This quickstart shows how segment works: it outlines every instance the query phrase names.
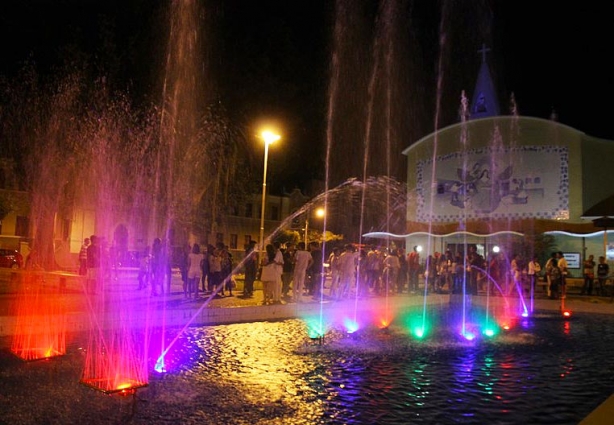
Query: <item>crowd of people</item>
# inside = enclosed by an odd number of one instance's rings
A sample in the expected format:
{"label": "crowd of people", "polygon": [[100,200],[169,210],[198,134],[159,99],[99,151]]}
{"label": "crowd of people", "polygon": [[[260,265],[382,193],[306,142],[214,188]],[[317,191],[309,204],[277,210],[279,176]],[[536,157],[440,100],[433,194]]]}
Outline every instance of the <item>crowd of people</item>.
{"label": "crowd of people", "polygon": [[[244,273],[243,297],[253,297],[255,280],[262,281],[264,304],[280,304],[284,302],[303,302],[305,297],[338,299],[390,294],[443,293],[476,295],[482,291],[495,295],[510,295],[516,292],[534,293],[540,279],[544,281],[546,295],[555,300],[565,295],[568,265],[562,252],[554,252],[542,267],[536,256],[526,259],[520,254],[514,254],[509,258],[500,253],[493,253],[486,259],[478,253],[476,245],[468,245],[467,253],[451,252],[427,254],[423,259],[419,247],[415,245],[407,255],[404,249],[394,246],[384,248],[374,245],[358,247],[352,243],[334,247],[326,258],[319,242],[304,243],[268,244],[263,253],[257,253],[255,241],[250,241],[245,248],[244,256],[238,268],[228,247],[221,242],[201,248],[198,243],[187,245],[177,264],[181,270],[184,298],[198,298],[199,292],[221,296],[232,296],[236,285],[233,273]],[[171,278],[171,253],[167,244],[157,237],[150,248],[139,254],[138,291],[150,288],[153,296],[170,292]],[[99,291],[103,282],[113,271],[113,256],[99,237],[93,235],[84,240],[79,256],[79,274],[86,276],[87,292],[94,293]],[[583,280],[582,295],[604,295],[606,281],[610,276],[608,263],[602,255],[596,263],[592,254],[583,261]]]}
{"label": "crowd of people", "polygon": [[[299,244],[298,249],[291,243],[282,248],[277,244],[268,246],[261,266],[268,268],[261,279],[265,288],[265,303],[278,303],[282,300],[300,302],[304,296],[326,296],[332,299],[340,299],[356,296],[382,295],[389,294],[443,293],[476,295],[480,293],[489,293],[493,295],[535,294],[540,280],[544,282],[546,295],[553,299],[558,299],[565,295],[569,266],[562,251],[554,252],[543,267],[536,256],[526,258],[521,254],[514,254],[510,257],[497,252],[486,258],[479,254],[475,245],[468,245],[467,253],[453,253],[449,250],[442,254],[437,252],[423,258],[417,245],[407,255],[403,248],[370,246],[357,248],[352,244],[334,247],[325,260],[319,247],[316,243],[309,247],[306,256],[304,244]],[[583,274],[584,282],[582,294],[591,295],[595,289],[598,295],[604,295],[605,282],[609,277],[609,268],[604,256],[596,264],[591,254],[584,262]],[[322,279],[323,270],[328,279]],[[269,273],[269,269],[276,270],[275,274]],[[291,289],[293,293],[292,298],[288,295]]]}
{"label": "crowd of people", "polygon": [[[85,290],[90,294],[96,294],[104,290],[105,283],[117,278],[116,272],[125,260],[123,257],[126,252],[122,252],[114,246],[109,247],[105,239],[92,234],[89,238],[85,238],[81,247],[78,258],[78,273],[85,277]],[[160,238],[155,238],[151,248],[147,247],[143,253],[139,253],[137,260],[139,264],[138,278],[138,290],[144,290],[150,287],[152,296],[164,295],[165,291],[170,294],[172,272],[171,255],[168,245],[163,243]]]}

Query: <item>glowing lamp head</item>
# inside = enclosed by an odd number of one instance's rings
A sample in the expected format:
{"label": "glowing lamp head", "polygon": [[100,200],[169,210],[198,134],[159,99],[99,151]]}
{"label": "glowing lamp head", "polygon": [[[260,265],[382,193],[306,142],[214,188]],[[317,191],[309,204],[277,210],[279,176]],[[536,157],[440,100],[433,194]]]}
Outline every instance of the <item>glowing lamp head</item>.
{"label": "glowing lamp head", "polygon": [[572,315],[571,311],[567,310],[564,310],[562,313],[563,317],[568,318],[570,318]]}
{"label": "glowing lamp head", "polygon": [[261,138],[265,141],[266,145],[272,144],[273,143],[277,141],[281,138],[281,136],[272,132],[273,131],[266,130],[261,133]]}

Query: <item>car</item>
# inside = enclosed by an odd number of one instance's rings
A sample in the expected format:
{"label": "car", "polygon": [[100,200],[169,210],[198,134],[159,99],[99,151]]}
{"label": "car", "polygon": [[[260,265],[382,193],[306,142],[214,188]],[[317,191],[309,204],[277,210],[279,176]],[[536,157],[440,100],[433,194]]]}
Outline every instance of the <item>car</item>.
{"label": "car", "polygon": [[17,269],[23,267],[23,257],[17,250],[5,249],[0,249],[0,267],[7,268]]}

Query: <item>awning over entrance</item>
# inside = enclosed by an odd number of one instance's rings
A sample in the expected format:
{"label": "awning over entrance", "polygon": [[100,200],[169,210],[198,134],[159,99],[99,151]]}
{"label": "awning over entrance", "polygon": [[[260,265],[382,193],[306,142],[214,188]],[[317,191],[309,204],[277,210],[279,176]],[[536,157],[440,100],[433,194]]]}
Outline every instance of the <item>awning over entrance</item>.
{"label": "awning over entrance", "polygon": [[603,243],[604,255],[607,259],[607,251],[608,247],[607,232],[608,229],[614,229],[614,194],[590,208],[580,217],[583,219],[591,220],[594,226],[604,230],[603,237]]}
{"label": "awning over entrance", "polygon": [[528,235],[532,235],[555,231],[559,231],[577,234],[590,234],[603,229],[595,226],[592,222],[576,223],[565,221],[537,219],[523,219],[521,220],[490,220],[468,221],[464,223],[455,222],[453,223],[433,223],[407,222],[406,233],[425,232],[434,235],[444,235],[460,231],[464,231],[481,235],[491,234],[499,232],[516,232]]}

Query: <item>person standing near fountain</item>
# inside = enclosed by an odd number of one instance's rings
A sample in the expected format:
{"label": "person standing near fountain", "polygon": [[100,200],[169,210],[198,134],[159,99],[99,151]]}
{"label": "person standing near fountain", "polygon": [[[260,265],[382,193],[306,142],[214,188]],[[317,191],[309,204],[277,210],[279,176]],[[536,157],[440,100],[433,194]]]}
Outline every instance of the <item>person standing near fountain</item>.
{"label": "person standing near fountain", "polygon": [[273,246],[275,251],[275,263],[277,266],[277,279],[272,287],[273,291],[273,304],[281,304],[281,297],[282,279],[284,260],[284,256],[282,251],[280,242],[274,242]]}
{"label": "person standing near fountain", "polygon": [[501,288],[503,284],[503,277],[501,261],[499,255],[496,251],[491,254],[490,260],[488,266],[488,275],[490,276],[490,280],[487,284],[489,285],[488,288],[489,293],[493,294],[497,292],[495,292],[495,285]]}
{"label": "person standing near fountain", "polygon": [[559,265],[559,260],[555,259],[551,262],[549,271],[550,287],[550,299],[559,299],[560,296],[564,294],[564,289],[562,289],[562,271]]}
{"label": "person standing near fountain", "polygon": [[287,300],[289,298],[288,294],[291,286],[292,279],[294,272],[294,255],[296,251],[295,246],[292,242],[288,242],[284,250],[282,251],[283,255],[283,270],[281,278],[282,278],[281,297]]}
{"label": "person standing near fountain", "polygon": [[87,248],[87,289],[89,294],[97,294],[98,289],[102,289],[101,275],[100,271],[101,263],[101,249],[98,243],[98,237],[95,235],[91,235],[90,240],[91,244]]}
{"label": "person standing near fountain", "polygon": [[245,251],[244,268],[244,286],[243,297],[247,298],[251,298],[253,295],[254,287],[254,283],[256,279],[257,273],[257,256],[255,250],[256,245],[256,241],[250,240],[246,247]]}
{"label": "person standing near fountain", "polygon": [[552,268],[556,263],[557,262],[556,258],[557,254],[553,252],[550,257],[547,261],[544,267],[547,285],[546,286],[547,298],[551,298],[552,285],[551,276],[551,272]]}
{"label": "person standing near fountain", "polygon": [[145,289],[148,285],[150,281],[151,273],[151,265],[150,263],[151,259],[150,252],[150,248],[146,247],[139,259],[139,270],[137,279],[139,283],[138,290]]}
{"label": "person standing near fountain", "polygon": [[164,271],[163,250],[161,240],[160,238],[155,238],[153,243],[150,262],[151,268],[152,277],[151,281],[152,289],[151,296],[158,296],[158,286],[160,287],[160,291],[163,295],[163,277]]}
{"label": "person standing near fountain", "polygon": [[336,246],[331,253],[328,258],[328,263],[330,271],[331,278],[330,295],[331,298],[336,298],[339,296],[340,278],[339,262],[339,258],[342,253],[341,248]]}
{"label": "person standing near fountain", "polygon": [[394,290],[398,277],[398,272],[400,268],[400,263],[398,258],[398,254],[396,249],[391,249],[387,256],[384,259],[384,269],[383,274],[385,285],[385,294],[387,295]]}
{"label": "person standing near fountain", "polygon": [[311,254],[305,249],[306,247],[304,242],[299,242],[297,246],[298,250],[296,251],[294,259],[295,265],[294,265],[293,288],[293,298],[294,302],[298,303],[302,302],[302,296],[305,288],[304,288],[307,270],[311,267],[313,260]]}
{"label": "person standing near fountain", "polygon": [[210,246],[211,251],[209,255],[209,266],[210,274],[209,279],[211,283],[211,292],[218,291],[216,295],[220,295],[219,290],[221,289],[221,293],[224,294],[223,288],[219,287],[222,283],[222,272],[219,243],[216,247]]}
{"label": "person standing near fountain", "polygon": [[263,303],[265,305],[273,304],[274,300],[274,286],[280,281],[280,266],[282,265],[276,262],[277,253],[275,247],[271,244],[267,244],[265,250],[265,254],[262,260],[261,266],[262,266],[261,278],[260,279],[262,283],[264,296]]}
{"label": "person standing near fountain", "polygon": [[352,244],[346,244],[343,251],[338,258],[339,276],[339,290],[337,294],[337,299],[348,297],[351,289],[355,285],[356,279],[356,273],[358,262],[358,254],[355,250]]}
{"label": "person standing near fountain", "polygon": [[606,281],[609,275],[609,265],[607,264],[605,256],[599,256],[599,262],[597,266],[597,275],[599,286],[599,295],[604,296],[606,295],[605,291],[605,287]]}
{"label": "person standing near fountain", "polygon": [[209,246],[203,249],[203,256],[204,256],[202,264],[202,271],[201,286],[202,292],[203,294],[207,292],[207,286],[209,283],[209,260],[210,244]]}
{"label": "person standing near fountain", "polygon": [[562,251],[557,251],[557,265],[560,270],[561,274],[560,284],[561,288],[561,292],[562,296],[566,296],[566,278],[568,274],[568,265],[567,261],[564,256]]}
{"label": "person standing near fountain", "polygon": [[187,263],[187,292],[184,290],[184,297],[188,298],[192,298],[192,294],[196,300],[198,297],[198,285],[202,276],[202,263],[204,260],[204,255],[200,252],[200,248],[199,244],[195,243],[192,248],[191,252],[188,254]]}
{"label": "person standing near fountain", "polygon": [[467,273],[464,264],[463,259],[460,253],[456,253],[452,267],[453,270],[452,275],[452,287],[451,294],[463,294],[463,288]]}
{"label": "person standing near fountain", "polygon": [[532,260],[528,263],[528,269],[527,273],[529,278],[530,288],[530,294],[535,294],[535,291],[538,278],[541,271],[541,266],[539,263],[537,255],[534,255]]}
{"label": "person standing near fountain", "polygon": [[312,263],[310,269],[309,294],[316,298],[320,297],[322,282],[323,253],[320,247],[319,243],[314,241],[315,242],[310,242],[310,250],[312,258]]}
{"label": "person standing near fountain", "polygon": [[418,246],[414,246],[412,252],[408,253],[407,259],[409,279],[408,292],[411,294],[415,294],[418,290],[418,283],[420,267],[420,258],[418,250]]}
{"label": "person standing near fountain", "polygon": [[232,256],[227,247],[224,243],[220,242],[217,245],[217,255],[219,256],[220,262],[221,273],[220,278],[220,283],[223,283],[222,289],[221,291],[222,295],[225,295],[224,289],[228,290],[229,296],[233,296],[232,291],[232,275],[233,263]]}
{"label": "person standing near fountain", "polygon": [[519,292],[522,290],[521,279],[522,274],[521,265],[521,258],[519,254],[514,254],[512,259],[510,263],[510,272],[512,279],[513,284],[509,286],[506,293],[509,297],[511,295],[514,289],[518,288]]}
{"label": "person standing near fountain", "polygon": [[438,291],[437,277],[438,273],[438,261],[436,255],[428,255],[425,264],[424,280],[425,284],[425,293],[436,292]]}
{"label": "person standing near fountain", "polygon": [[367,288],[371,290],[375,294],[379,293],[380,289],[380,276],[382,265],[380,258],[380,253],[374,246],[370,246],[367,255],[366,262],[367,284]]}
{"label": "person standing near fountain", "polygon": [[581,291],[581,295],[592,295],[594,279],[595,275],[594,274],[594,269],[596,264],[594,260],[594,255],[590,254],[588,258],[584,260],[583,265],[583,271],[584,283]]}
{"label": "person standing near fountain", "polygon": [[87,274],[87,248],[89,247],[90,243],[90,238],[85,238],[80,250],[79,255],[79,275],[84,276],[88,275]]}
{"label": "person standing near fountain", "polygon": [[476,247],[473,245],[469,245],[469,254],[468,258],[469,266],[469,281],[465,292],[469,295],[478,295],[478,283],[481,270],[484,270],[484,260],[482,256],[478,253]]}

